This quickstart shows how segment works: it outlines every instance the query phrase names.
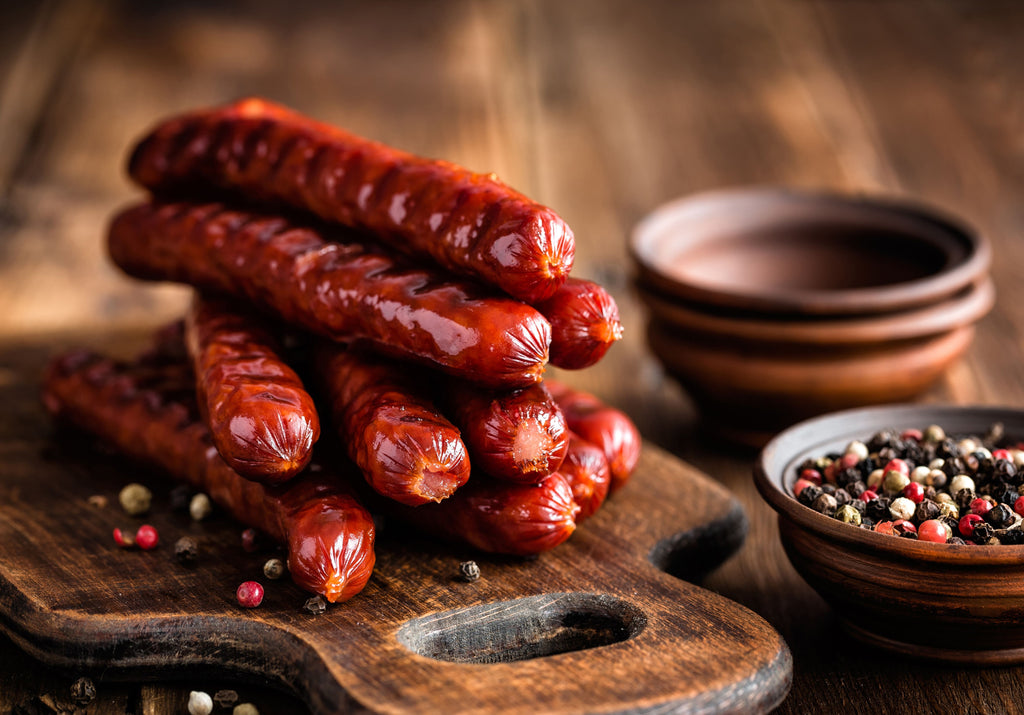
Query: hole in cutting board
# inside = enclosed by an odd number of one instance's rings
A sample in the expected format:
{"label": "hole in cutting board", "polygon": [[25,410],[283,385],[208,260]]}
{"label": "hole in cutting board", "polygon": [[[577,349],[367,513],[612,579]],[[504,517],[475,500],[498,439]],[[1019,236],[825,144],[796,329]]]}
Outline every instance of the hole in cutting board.
{"label": "hole in cutting board", "polygon": [[739,503],[734,501],[731,509],[722,517],[700,527],[665,538],[657,542],[648,554],[648,558],[655,567],[675,577],[689,582],[698,583],[719,566],[742,546],[749,529],[749,523]]}
{"label": "hole in cutting board", "polygon": [[418,655],[449,662],[481,664],[514,662],[609,645],[630,639],[642,631],[647,621],[645,614],[631,604],[609,595],[581,593],[558,593],[487,604],[429,615],[408,622],[397,632],[397,639],[404,646]]}

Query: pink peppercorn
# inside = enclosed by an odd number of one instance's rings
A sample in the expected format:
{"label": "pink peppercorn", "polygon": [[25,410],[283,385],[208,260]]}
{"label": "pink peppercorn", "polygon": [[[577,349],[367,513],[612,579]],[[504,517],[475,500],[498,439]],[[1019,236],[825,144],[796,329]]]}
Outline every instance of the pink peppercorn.
{"label": "pink peppercorn", "polygon": [[908,533],[917,533],[917,528],[911,521],[904,519],[899,519],[893,523],[893,533],[898,536]]}
{"label": "pink peppercorn", "polygon": [[817,486],[812,482],[803,478],[799,478],[794,484],[793,489],[793,495],[798,498],[803,489],[809,486]]}
{"label": "pink peppercorn", "polygon": [[1024,516],[1024,496],[1020,496],[1015,502],[1013,507],[1015,512],[1020,515]]}
{"label": "pink peppercorn", "polygon": [[857,466],[861,460],[855,453],[845,453],[840,459],[837,471],[841,471],[852,468]]}
{"label": "pink peppercorn", "polygon": [[890,521],[882,521],[875,524],[874,531],[880,533],[890,535],[894,535],[894,522]]}
{"label": "pink peppercorn", "polygon": [[839,461],[832,461],[825,469],[823,473],[823,477],[825,481],[831,484],[836,484],[836,473],[838,470]]}
{"label": "pink peppercorn", "polygon": [[799,479],[805,480],[811,482],[812,484],[819,485],[822,483],[822,473],[815,469],[803,469],[799,475]]}
{"label": "pink peppercorn", "polygon": [[997,449],[992,452],[992,456],[993,460],[1005,460],[1009,461],[1013,459],[1012,458],[1009,451],[1005,449]]}
{"label": "pink peppercorn", "polygon": [[958,525],[958,529],[963,537],[969,538],[973,535],[975,527],[977,524],[983,521],[982,517],[975,513],[971,513],[960,518]]}
{"label": "pink peppercorn", "polygon": [[922,484],[915,482],[910,482],[902,491],[902,496],[910,500],[916,504],[920,504],[924,499],[924,488]]}
{"label": "pink peppercorn", "polygon": [[918,540],[939,543],[946,543],[948,535],[947,528],[943,523],[938,520],[933,519],[922,522],[918,530]]}
{"label": "pink peppercorn", "polygon": [[869,502],[873,500],[878,498],[877,492],[870,489],[866,489],[858,498],[865,502]]}
{"label": "pink peppercorn", "polygon": [[921,430],[917,429],[906,429],[901,434],[901,439],[906,440],[911,440],[919,442],[923,439],[923,434]]}
{"label": "pink peppercorn", "polygon": [[259,549],[258,538],[258,532],[254,529],[250,528],[244,530],[241,535],[241,543],[244,551],[251,553]]}
{"label": "pink peppercorn", "polygon": [[135,540],[139,547],[145,550],[149,550],[153,549],[158,545],[159,537],[157,530],[152,526],[147,524],[139,527],[135,536]]}
{"label": "pink peppercorn", "polygon": [[243,607],[250,608],[254,608],[260,605],[263,599],[264,593],[264,589],[258,582],[252,581],[246,581],[239,585],[236,592],[236,597],[239,604]]}
{"label": "pink peppercorn", "polygon": [[910,470],[908,465],[903,459],[893,458],[883,467],[883,474],[892,471],[896,471],[904,475],[909,477]]}
{"label": "pink peppercorn", "polygon": [[987,512],[991,510],[993,505],[986,499],[979,497],[972,500],[970,503],[969,509],[970,513],[975,514],[983,517]]}
{"label": "pink peppercorn", "polygon": [[131,548],[136,544],[133,536],[131,533],[120,528],[113,528],[113,537],[116,544],[123,548]]}

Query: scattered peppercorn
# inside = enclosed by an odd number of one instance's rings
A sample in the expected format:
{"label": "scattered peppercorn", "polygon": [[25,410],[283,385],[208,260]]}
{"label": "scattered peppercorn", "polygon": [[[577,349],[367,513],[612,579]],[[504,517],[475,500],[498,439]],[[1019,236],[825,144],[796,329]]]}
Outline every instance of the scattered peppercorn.
{"label": "scattered peppercorn", "polygon": [[303,606],[304,610],[314,615],[319,615],[323,613],[327,610],[327,605],[325,601],[321,596],[317,595],[306,600]]}
{"label": "scattered peppercorn", "polygon": [[191,499],[189,505],[189,512],[193,520],[197,521],[201,521],[208,517],[212,511],[212,504],[208,496],[203,493],[197,493]]}
{"label": "scattered peppercorn", "polygon": [[478,565],[475,561],[466,561],[460,563],[459,568],[461,579],[467,582],[476,582],[480,577],[480,569]]}
{"label": "scattered peppercorn", "polygon": [[252,703],[244,703],[234,707],[232,715],[260,715],[258,710]]}
{"label": "scattered peppercorn", "polygon": [[179,538],[175,543],[174,550],[175,557],[182,565],[193,565],[198,560],[198,545],[194,539],[188,536]]}
{"label": "scattered peppercorn", "polygon": [[259,549],[258,537],[258,533],[255,529],[247,528],[241,534],[241,542],[243,550],[249,553],[253,553]]}
{"label": "scattered peppercorn", "polygon": [[113,531],[113,537],[116,544],[123,548],[131,548],[135,546],[135,535],[128,529],[115,528]]}
{"label": "scattered peppercorn", "polygon": [[143,485],[136,483],[131,483],[122,488],[118,496],[119,502],[123,510],[130,516],[140,516],[145,514],[149,511],[151,504],[152,494],[150,490]]}
{"label": "scattered peppercorn", "polygon": [[106,496],[96,494],[89,497],[88,496],[87,503],[91,506],[98,509],[103,509],[109,504]]}
{"label": "scattered peppercorn", "polygon": [[84,677],[79,677],[72,685],[70,691],[71,699],[78,707],[83,708],[93,701],[97,694],[95,686],[91,679]]}
{"label": "scattered peppercorn", "polygon": [[237,702],[239,698],[238,694],[235,690],[225,689],[217,692],[213,697],[214,702],[222,709],[232,708]]}
{"label": "scattered peppercorn", "polygon": [[247,608],[253,608],[257,607],[262,603],[264,592],[262,585],[255,581],[246,581],[239,585],[236,591],[236,597],[240,606]]}
{"label": "scattered peppercorn", "polygon": [[192,491],[190,487],[184,483],[173,488],[170,493],[169,498],[171,509],[176,512],[188,512],[192,495]]}
{"label": "scattered peppercorn", "polygon": [[200,691],[191,691],[189,697],[188,706],[188,711],[190,715],[211,715],[213,708],[213,702],[211,697],[206,692]]}
{"label": "scattered peppercorn", "polygon": [[949,435],[940,426],[930,425],[925,429],[881,430],[866,441],[851,441],[842,453],[835,452],[804,460],[797,468],[793,494],[801,504],[842,522],[881,533],[938,543],[965,544],[1024,544],[1024,443],[1006,441],[1001,426],[994,426],[985,436]]}
{"label": "scattered peppercorn", "polygon": [[279,558],[271,558],[264,563],[263,572],[268,579],[275,580],[281,579],[285,572],[285,565]]}
{"label": "scattered peppercorn", "polygon": [[135,541],[138,546],[144,550],[152,550],[159,544],[159,536],[157,530],[151,525],[146,524],[139,527],[135,535]]}

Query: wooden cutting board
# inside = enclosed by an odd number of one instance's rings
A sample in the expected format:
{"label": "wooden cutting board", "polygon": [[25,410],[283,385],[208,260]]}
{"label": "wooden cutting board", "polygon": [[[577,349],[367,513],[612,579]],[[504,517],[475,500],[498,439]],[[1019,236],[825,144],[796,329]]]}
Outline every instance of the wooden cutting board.
{"label": "wooden cutting board", "polygon": [[[747,523],[738,503],[713,480],[648,444],[632,482],[560,547],[533,560],[489,557],[429,541],[386,523],[379,534],[376,571],[364,593],[317,616],[301,609],[308,595],[290,583],[262,579],[261,566],[274,550],[248,554],[240,545],[241,527],[222,515],[198,524],[170,507],[169,484],[162,476],[95,448],[87,438],[53,428],[38,401],[38,379],[44,363],[65,341],[54,339],[0,349],[0,627],[31,655],[47,663],[91,670],[105,678],[167,679],[200,673],[267,678],[297,692],[315,712],[503,712],[751,713],[770,710],[784,699],[791,681],[791,656],[781,637],[760,617],[736,603],[686,582],[715,567],[742,543]],[[146,521],[159,528],[162,544],[152,552],[120,550],[111,541],[114,526],[140,525],[117,507],[117,491],[131,480],[149,485],[156,498]],[[239,609],[233,595],[238,582],[257,578],[267,589],[261,608]],[[184,534],[200,541],[200,563],[191,569],[175,563],[172,543]],[[483,576],[472,584],[457,579],[459,562],[475,558]],[[131,338],[94,335],[92,345],[125,345]],[[90,495],[105,495],[107,507],[90,505]]]}

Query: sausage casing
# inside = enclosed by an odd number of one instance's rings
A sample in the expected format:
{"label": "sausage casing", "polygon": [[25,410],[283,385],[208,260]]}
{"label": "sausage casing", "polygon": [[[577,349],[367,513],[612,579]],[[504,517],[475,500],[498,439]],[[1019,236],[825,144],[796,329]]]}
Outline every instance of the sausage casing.
{"label": "sausage casing", "polygon": [[577,525],[593,515],[602,505],[609,492],[611,477],[607,459],[600,448],[586,441],[570,431],[569,447],[559,472],[569,483],[575,503],[580,506],[580,511],[576,518]]}
{"label": "sausage casing", "polygon": [[601,359],[613,343],[620,339],[623,332],[617,305],[611,295],[599,285],[590,281],[570,277],[551,297],[535,306],[551,323],[552,337],[550,351],[550,363],[563,369],[581,369],[591,366]]}
{"label": "sausage casing", "polygon": [[186,341],[196,375],[197,400],[218,451],[230,467],[243,476],[268,484],[279,484],[295,476],[308,464],[320,431],[319,420],[314,403],[297,374],[285,363],[279,342],[264,323],[255,316],[222,299],[196,295],[186,318]]}
{"label": "sausage casing", "polygon": [[572,490],[564,477],[556,472],[538,484],[519,484],[490,479],[485,475],[475,476],[449,499],[437,504],[430,504],[415,508],[398,508],[394,515],[432,536],[469,546],[486,552],[524,556],[534,555],[553,548],[568,539],[575,529],[575,517],[580,508],[573,500]]}
{"label": "sausage casing", "polygon": [[511,391],[495,391],[453,381],[447,392],[447,407],[455,423],[461,430],[475,468],[497,478],[524,483],[535,483],[558,469],[565,456],[569,440],[565,419],[543,383]]}
{"label": "sausage casing", "polygon": [[149,202],[124,210],[112,221],[107,245],[115,264],[138,278],[184,282],[208,291],[229,294],[248,301],[290,323],[335,340],[365,340],[390,353],[427,364],[465,379],[493,386],[524,386],[540,381],[547,357],[551,326],[536,310],[518,301],[486,292],[475,285],[449,280],[437,272],[410,268],[341,230],[345,242],[326,241],[321,232],[278,218],[227,209],[223,205]]}
{"label": "sausage casing", "polygon": [[438,411],[415,376],[411,375],[408,367],[356,350],[349,350],[333,345],[322,345],[317,350],[317,375],[331,408],[334,426],[350,457],[362,471],[367,482],[377,493],[406,505],[414,506],[446,499],[470,477],[470,462],[458,429]]}
{"label": "sausage casing", "polygon": [[557,381],[547,380],[545,384],[564,414],[569,429],[587,441],[599,447],[606,456],[611,474],[610,492],[614,493],[627,482],[639,459],[642,441],[639,433],[632,421],[623,413],[605,404],[591,394],[575,390]]}
{"label": "sausage casing", "polygon": [[311,212],[325,220],[367,230],[398,250],[430,257],[440,266],[496,286],[522,300],[533,302],[549,297],[569,273],[575,251],[572,231],[558,215],[506,186],[491,175],[476,174],[448,162],[424,159],[350,134],[264,100],[248,99],[222,107],[190,113],[163,121],[138,143],[129,160],[129,173],[135,181],[154,192],[181,194],[225,191],[253,202],[288,206]]}
{"label": "sausage casing", "polygon": [[[172,401],[139,378],[134,368],[80,350],[53,360],[44,377],[44,403],[53,414],[104,440],[126,456],[152,464],[203,491],[238,520],[263,531],[288,546],[288,568],[298,586],[324,596],[328,601],[344,601],[362,590],[371,575],[374,563],[374,525],[370,515],[340,481],[325,472],[307,473],[282,486],[270,487],[241,477],[226,464],[211,443],[208,429],[198,418],[194,404]],[[142,373],[152,372],[153,367],[145,367]]]}

